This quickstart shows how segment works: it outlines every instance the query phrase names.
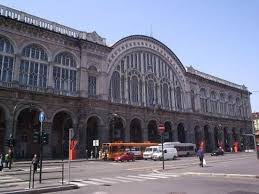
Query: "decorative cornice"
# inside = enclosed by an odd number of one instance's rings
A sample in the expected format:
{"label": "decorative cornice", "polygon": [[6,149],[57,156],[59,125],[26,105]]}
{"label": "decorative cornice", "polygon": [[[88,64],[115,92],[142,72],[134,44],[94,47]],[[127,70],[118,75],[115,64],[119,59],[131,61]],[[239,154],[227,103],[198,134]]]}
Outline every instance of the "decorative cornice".
{"label": "decorative cornice", "polygon": [[44,29],[58,33],[71,37],[79,39],[86,40],[99,44],[104,45],[106,45],[106,40],[97,34],[95,31],[91,33],[76,30],[72,28],[59,24],[55,22],[52,22],[48,20],[28,14],[24,12],[20,11],[1,5],[0,6],[0,15],[6,17],[13,19],[11,20],[16,20],[25,23],[33,25],[38,27]]}

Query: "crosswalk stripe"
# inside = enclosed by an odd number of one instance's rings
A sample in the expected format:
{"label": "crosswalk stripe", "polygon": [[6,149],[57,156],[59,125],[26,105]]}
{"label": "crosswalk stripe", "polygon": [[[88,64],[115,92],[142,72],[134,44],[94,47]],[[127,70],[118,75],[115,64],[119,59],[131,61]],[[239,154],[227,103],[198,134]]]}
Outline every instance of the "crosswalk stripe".
{"label": "crosswalk stripe", "polygon": [[86,180],[88,181],[85,180],[80,181],[83,183],[97,185],[103,185],[104,183],[92,181],[88,180],[90,181]]}
{"label": "crosswalk stripe", "polygon": [[162,175],[150,174],[141,174],[138,176],[150,177],[164,178],[162,179],[167,178],[169,177],[167,177]]}
{"label": "crosswalk stripe", "polygon": [[17,181],[21,181],[23,179],[5,179],[7,180],[2,180],[0,181],[1,183],[12,182]]}
{"label": "crosswalk stripe", "polygon": [[104,181],[102,177],[102,179],[91,178],[87,180],[100,182],[104,183],[113,184],[117,183],[117,182],[105,180]]}
{"label": "crosswalk stripe", "polygon": [[0,176],[0,180],[10,179],[14,177],[6,176]]}
{"label": "crosswalk stripe", "polygon": [[159,178],[151,177],[143,177],[132,175],[128,175],[128,177],[136,178],[141,179],[145,179],[154,180]]}
{"label": "crosswalk stripe", "polygon": [[132,182],[133,181],[123,180],[119,178],[107,178],[109,177],[105,178],[107,177],[101,179],[103,179],[108,180],[121,182],[126,183]]}
{"label": "crosswalk stripe", "polygon": [[87,186],[87,184],[85,184],[73,181],[70,181],[71,184],[74,184],[80,187]]}
{"label": "crosswalk stripe", "polygon": [[133,181],[137,181],[140,182],[145,180],[141,179],[143,180],[139,179],[136,179],[136,177],[132,177],[134,178],[127,176],[128,177],[123,177],[119,176],[115,178],[120,178],[120,179],[132,182]]}

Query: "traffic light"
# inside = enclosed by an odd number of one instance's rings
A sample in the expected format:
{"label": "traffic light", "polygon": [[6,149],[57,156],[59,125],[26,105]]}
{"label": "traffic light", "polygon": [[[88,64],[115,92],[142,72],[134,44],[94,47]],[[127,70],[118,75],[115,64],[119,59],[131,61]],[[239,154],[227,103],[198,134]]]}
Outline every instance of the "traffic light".
{"label": "traffic light", "polygon": [[10,147],[14,147],[16,143],[15,139],[11,138],[7,139],[5,139],[5,144],[4,142],[5,146]]}
{"label": "traffic light", "polygon": [[48,144],[49,142],[49,134],[45,132],[43,132],[42,135],[42,143],[44,144]]}
{"label": "traffic light", "polygon": [[33,133],[33,143],[40,143],[40,133],[36,131]]}

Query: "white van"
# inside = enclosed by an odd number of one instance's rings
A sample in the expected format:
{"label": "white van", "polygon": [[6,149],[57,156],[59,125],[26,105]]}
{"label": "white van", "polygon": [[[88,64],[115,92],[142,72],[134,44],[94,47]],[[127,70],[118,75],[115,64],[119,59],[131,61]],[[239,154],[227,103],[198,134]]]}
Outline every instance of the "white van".
{"label": "white van", "polygon": [[149,146],[151,147],[147,147],[143,153],[143,157],[145,160],[149,159],[153,159],[152,158],[153,153],[157,152],[157,151],[159,148],[159,146]]}
{"label": "white van", "polygon": [[[178,156],[176,148],[164,148],[164,160],[167,160],[174,159]],[[162,149],[160,149],[152,155],[152,159],[156,161],[157,160],[162,160]]]}

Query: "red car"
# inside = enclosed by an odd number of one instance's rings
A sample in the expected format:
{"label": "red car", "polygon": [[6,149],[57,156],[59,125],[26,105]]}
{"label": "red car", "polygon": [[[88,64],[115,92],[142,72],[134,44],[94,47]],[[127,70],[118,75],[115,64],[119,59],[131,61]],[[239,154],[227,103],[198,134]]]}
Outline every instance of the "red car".
{"label": "red car", "polygon": [[121,161],[121,162],[126,161],[134,161],[135,160],[134,155],[134,154],[130,152],[126,152],[121,155],[116,157],[115,160],[116,162]]}

